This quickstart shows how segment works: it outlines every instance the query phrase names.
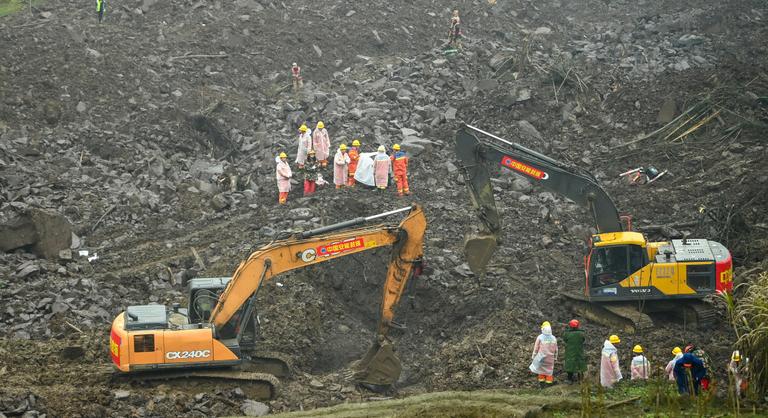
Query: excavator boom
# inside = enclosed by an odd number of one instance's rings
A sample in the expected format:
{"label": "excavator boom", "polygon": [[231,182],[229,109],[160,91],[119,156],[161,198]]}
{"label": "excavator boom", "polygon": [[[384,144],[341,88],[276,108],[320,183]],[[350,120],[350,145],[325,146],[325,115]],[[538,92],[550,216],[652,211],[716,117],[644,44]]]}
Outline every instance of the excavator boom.
{"label": "excavator boom", "polygon": [[483,272],[501,234],[501,220],[495,203],[489,165],[497,165],[504,167],[524,176],[531,182],[588,208],[593,216],[599,233],[618,232],[622,230],[620,217],[614,203],[592,175],[584,170],[572,167],[518,144],[510,142],[472,126],[467,125],[458,131],[455,141],[455,150],[473,203],[484,226],[483,233],[468,237],[465,243],[465,251],[470,268],[477,273]]}
{"label": "excavator boom", "polygon": [[[420,267],[423,255],[423,240],[426,227],[426,219],[420,206],[415,205],[377,215],[356,219],[295,234],[288,238],[271,242],[253,253],[239,266],[211,309],[211,292],[203,291],[201,296],[190,303],[191,313],[210,312],[195,323],[182,322],[176,325],[167,320],[168,310],[160,305],[131,306],[114,320],[110,345],[114,364],[122,371],[232,366],[241,364],[243,358],[240,345],[246,326],[252,319],[256,296],[264,283],[279,274],[342,257],[386,246],[393,247],[383,288],[380,316],[373,346],[364,357],[353,366],[354,377],[358,382],[379,387],[393,384],[400,375],[401,366],[387,335],[394,318],[395,310],[410,278]],[[408,211],[399,225],[368,225],[371,221]],[[200,279],[204,282],[216,283],[228,278]],[[168,352],[170,346],[175,350]]]}

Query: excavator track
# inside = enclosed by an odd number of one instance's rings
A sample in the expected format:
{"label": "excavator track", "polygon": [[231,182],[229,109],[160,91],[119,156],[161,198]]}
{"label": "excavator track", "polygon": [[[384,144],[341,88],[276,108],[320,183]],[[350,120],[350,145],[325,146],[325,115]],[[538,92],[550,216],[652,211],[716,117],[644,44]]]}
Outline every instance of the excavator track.
{"label": "excavator track", "polygon": [[262,400],[269,400],[276,397],[279,389],[279,380],[271,374],[242,371],[234,369],[186,369],[178,370],[156,371],[132,374],[128,375],[122,374],[116,376],[116,381],[138,381],[142,382],[153,381],[175,381],[190,380],[201,381],[228,381],[239,384],[245,384],[245,389],[250,397]]}
{"label": "excavator track", "polygon": [[621,331],[625,333],[632,334],[653,327],[653,321],[648,315],[638,310],[635,302],[617,303],[598,303],[590,301],[588,298],[582,295],[571,293],[561,293],[570,309],[579,315],[583,317]]}
{"label": "excavator track", "polygon": [[718,320],[718,313],[716,307],[705,301],[693,301],[686,303],[683,309],[684,320],[686,324],[689,324],[700,329],[708,329],[714,326]]}
{"label": "excavator track", "polygon": [[291,359],[287,356],[279,352],[257,351],[252,352],[247,352],[244,358],[244,362],[240,367],[243,371],[263,373],[272,375],[278,378],[287,378],[291,376],[293,368]]}

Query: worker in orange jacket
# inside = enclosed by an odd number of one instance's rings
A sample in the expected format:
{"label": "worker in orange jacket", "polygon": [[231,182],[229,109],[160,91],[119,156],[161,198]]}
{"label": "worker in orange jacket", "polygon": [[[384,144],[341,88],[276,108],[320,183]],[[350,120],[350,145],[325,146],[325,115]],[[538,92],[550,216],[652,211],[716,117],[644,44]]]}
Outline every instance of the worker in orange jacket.
{"label": "worker in orange jacket", "polygon": [[350,159],[350,162],[348,166],[348,181],[347,185],[351,187],[355,186],[355,179],[354,177],[358,163],[360,158],[359,153],[360,141],[356,139],[352,142],[352,146],[348,151],[348,155]]}
{"label": "worker in orange jacket", "polygon": [[394,177],[397,187],[399,196],[410,195],[410,191],[407,176],[408,158],[404,152],[400,151],[400,144],[394,144],[393,147],[394,153],[390,158],[392,162]]}

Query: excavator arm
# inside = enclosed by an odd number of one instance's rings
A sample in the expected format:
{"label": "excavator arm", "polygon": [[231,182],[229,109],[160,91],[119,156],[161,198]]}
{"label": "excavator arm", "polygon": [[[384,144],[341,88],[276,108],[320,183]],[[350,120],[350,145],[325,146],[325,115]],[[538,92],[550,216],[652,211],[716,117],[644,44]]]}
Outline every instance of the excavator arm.
{"label": "excavator arm", "polygon": [[[215,329],[222,329],[229,321],[241,321],[249,317],[257,294],[263,283],[282,273],[339,258],[390,245],[392,250],[382,294],[379,319],[375,341],[364,357],[353,366],[355,381],[376,387],[390,385],[400,376],[401,366],[387,335],[392,324],[396,307],[415,268],[420,268],[423,255],[423,242],[426,225],[426,219],[420,206],[415,205],[411,208],[405,208],[369,217],[356,219],[300,233],[290,238],[272,243],[251,254],[247,260],[240,264],[212,312],[210,320]],[[370,221],[406,211],[408,215],[397,225],[376,225],[353,229],[347,229]],[[235,315],[243,305],[247,306],[244,315]],[[236,323],[234,329],[243,329]]]}
{"label": "excavator arm", "polygon": [[483,233],[468,238],[465,242],[465,250],[470,268],[477,273],[483,272],[496,246],[501,232],[501,219],[495,203],[491,181],[491,166],[499,165],[507,168],[523,176],[533,183],[588,208],[592,215],[599,233],[618,232],[622,230],[620,218],[615,204],[590,173],[584,170],[572,167],[518,144],[510,142],[472,126],[467,125],[457,132],[455,143],[456,156],[459,162],[474,205],[478,211],[478,215],[484,226]]}

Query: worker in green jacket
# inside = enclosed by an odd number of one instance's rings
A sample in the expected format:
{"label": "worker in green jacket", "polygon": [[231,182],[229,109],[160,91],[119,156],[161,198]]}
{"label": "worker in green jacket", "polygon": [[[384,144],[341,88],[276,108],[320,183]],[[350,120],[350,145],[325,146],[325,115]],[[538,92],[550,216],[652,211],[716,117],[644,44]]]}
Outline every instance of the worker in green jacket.
{"label": "worker in green jacket", "polygon": [[574,319],[569,322],[569,329],[564,332],[562,339],[565,344],[565,358],[564,369],[567,373],[567,377],[570,383],[581,381],[583,374],[586,370],[586,362],[584,354],[584,350],[585,336],[583,331],[579,328],[580,324],[578,320]]}
{"label": "worker in green jacket", "polygon": [[105,4],[106,0],[96,0],[96,4],[97,8],[99,23],[103,22],[102,21],[105,9]]}

